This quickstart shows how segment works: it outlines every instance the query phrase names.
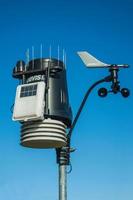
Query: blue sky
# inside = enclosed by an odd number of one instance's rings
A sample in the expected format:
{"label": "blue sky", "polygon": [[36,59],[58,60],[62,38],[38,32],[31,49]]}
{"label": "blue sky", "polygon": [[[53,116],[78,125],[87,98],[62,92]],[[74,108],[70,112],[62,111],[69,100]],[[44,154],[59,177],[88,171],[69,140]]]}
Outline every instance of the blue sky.
{"label": "blue sky", "polygon": [[[1,101],[0,111],[1,115],[0,132],[1,137],[0,154],[0,199],[5,200],[40,200],[45,199],[47,200],[58,199],[58,170],[54,150],[39,150],[23,148],[19,145],[19,123],[12,122],[10,108],[14,101],[15,91],[19,81],[12,79],[12,70],[18,59],[25,59],[25,53],[27,48],[35,47],[35,55],[38,57],[41,42],[43,45],[43,53],[44,57],[49,57],[49,45],[52,44],[52,56],[57,58],[57,45],[66,49],[67,55],[67,76],[70,100],[74,116],[88,87],[95,81],[107,75],[108,71],[104,69],[100,70],[92,70],[86,69],[78,56],[76,52],[80,50],[87,50],[98,58],[109,63],[128,63],[131,67],[120,72],[121,87],[129,87],[132,91],[133,58],[132,60],[133,44],[133,2],[130,0],[87,0],[78,1],[70,0],[66,1],[62,0],[36,1],[9,1],[5,0],[0,2],[0,65]],[[133,195],[133,134],[133,104],[132,106],[133,99],[132,95],[127,99],[122,98],[120,94],[116,95],[109,95],[104,99],[100,99],[97,95],[97,88],[90,96],[84,109],[77,125],[73,133],[72,144],[77,150],[72,156],[73,171],[68,177],[68,200],[74,199],[79,200],[83,199],[100,200],[131,200]],[[109,88],[109,84],[103,85]]]}

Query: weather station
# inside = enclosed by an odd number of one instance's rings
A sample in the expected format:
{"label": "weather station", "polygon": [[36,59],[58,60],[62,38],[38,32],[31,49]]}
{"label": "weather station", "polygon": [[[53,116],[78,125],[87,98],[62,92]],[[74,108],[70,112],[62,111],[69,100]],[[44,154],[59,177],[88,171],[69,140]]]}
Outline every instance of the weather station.
{"label": "weather station", "polygon": [[126,98],[130,95],[130,91],[126,88],[121,88],[119,80],[119,70],[130,67],[127,65],[107,64],[100,61],[87,52],[85,51],[79,51],[78,54],[83,62],[88,68],[92,69],[103,68],[108,69],[109,75],[95,82],[87,91],[73,120],[72,119],[72,110],[69,101],[68,91],[67,86],[66,71],[65,60],[61,61],[58,56],[58,59],[52,58],[46,58],[32,59],[25,63],[24,61],[18,61],[15,67],[14,66],[12,77],[20,80],[20,85],[17,86],[12,120],[20,122],[21,125],[20,144],[25,147],[36,148],[52,148],[56,150],[57,163],[59,166],[59,200],[67,200],[67,168],[70,164],[70,154],[76,150],[71,147],[71,140],[73,131],[88,97],[94,88],[98,85],[102,83],[107,82],[111,84],[110,90],[108,92],[106,88],[102,88],[98,90],[98,95],[101,97],[106,97],[108,93],[116,94],[120,92],[122,96]]}

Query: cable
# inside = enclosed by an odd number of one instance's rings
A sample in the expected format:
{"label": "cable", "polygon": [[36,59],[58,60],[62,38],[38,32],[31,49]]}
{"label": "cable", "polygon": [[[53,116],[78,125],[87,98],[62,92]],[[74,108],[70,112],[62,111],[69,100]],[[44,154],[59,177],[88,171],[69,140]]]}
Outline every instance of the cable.
{"label": "cable", "polygon": [[78,120],[84,106],[88,97],[93,89],[99,84],[105,82],[109,82],[113,79],[112,78],[111,76],[109,76],[105,77],[105,78],[98,81],[93,84],[87,91],[83,99],[79,108],[72,124],[67,136],[68,142],[68,147],[70,147],[70,145],[72,133]]}
{"label": "cable", "polygon": [[68,171],[67,170],[67,174],[70,174],[72,171],[72,165],[70,161],[69,167],[70,167]]}

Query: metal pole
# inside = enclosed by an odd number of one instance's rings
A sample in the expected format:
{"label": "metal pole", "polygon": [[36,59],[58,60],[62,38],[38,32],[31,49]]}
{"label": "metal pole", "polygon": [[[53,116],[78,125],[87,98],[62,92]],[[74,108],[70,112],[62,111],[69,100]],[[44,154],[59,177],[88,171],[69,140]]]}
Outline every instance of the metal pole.
{"label": "metal pole", "polygon": [[60,165],[59,163],[59,200],[67,200],[67,166],[65,165]]}
{"label": "metal pole", "polygon": [[67,147],[63,147],[59,149],[56,149],[57,161],[57,163],[59,167],[59,200],[67,200],[67,167],[70,163],[68,162],[70,162],[69,157],[70,159],[70,153],[68,148]]}

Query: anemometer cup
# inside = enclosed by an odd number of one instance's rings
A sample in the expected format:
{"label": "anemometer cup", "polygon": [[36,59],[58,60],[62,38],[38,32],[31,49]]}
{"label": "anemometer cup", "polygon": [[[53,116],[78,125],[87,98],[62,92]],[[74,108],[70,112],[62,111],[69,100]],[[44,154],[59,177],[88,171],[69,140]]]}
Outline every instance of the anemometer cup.
{"label": "anemometer cup", "polygon": [[108,93],[107,89],[105,88],[100,88],[98,91],[98,95],[101,97],[106,97]]}
{"label": "anemometer cup", "polygon": [[129,97],[130,95],[130,90],[126,88],[122,88],[121,91],[122,96],[125,98]]}

